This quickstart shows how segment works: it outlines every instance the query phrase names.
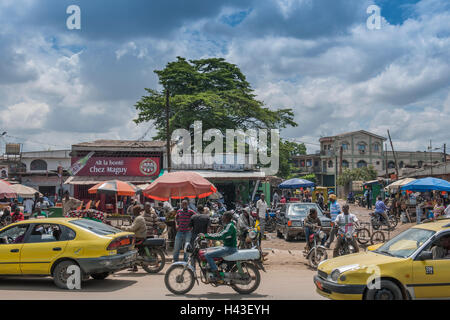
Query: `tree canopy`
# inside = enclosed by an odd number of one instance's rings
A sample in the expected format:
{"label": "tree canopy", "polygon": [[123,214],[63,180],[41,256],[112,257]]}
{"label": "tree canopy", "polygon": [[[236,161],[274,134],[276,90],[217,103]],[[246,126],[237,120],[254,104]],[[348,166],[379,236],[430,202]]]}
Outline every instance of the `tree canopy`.
{"label": "tree canopy", "polygon": [[341,175],[339,175],[337,181],[338,185],[343,186],[344,186],[353,181],[368,181],[373,180],[377,178],[377,172],[374,167],[371,165],[370,166],[361,168],[348,169],[348,168],[344,169]]}
{"label": "tree canopy", "polygon": [[176,129],[184,129],[189,130],[194,121],[202,121],[204,131],[211,129],[218,129],[224,133],[226,129],[239,129],[243,130],[263,128],[267,129],[284,128],[288,126],[298,126],[294,121],[294,112],[289,108],[273,110],[257,99],[245,76],[237,66],[227,62],[222,58],[212,58],[189,61],[179,56],[176,61],[169,62],[163,70],[155,70],[163,90],[159,90],[146,88],[148,95],[142,97],[135,105],[139,116],[134,120],[137,124],[149,121],[153,121],[157,130],[157,134],[153,139],[166,139],[165,96],[166,90],[169,90],[170,102],[170,126],[171,132]]}
{"label": "tree canopy", "polygon": [[302,155],[306,154],[306,146],[302,143],[300,144],[295,142],[291,142],[286,140],[280,140],[280,157],[279,171],[278,175],[283,178],[291,178],[293,174],[296,170],[293,165],[293,156],[298,155]]}

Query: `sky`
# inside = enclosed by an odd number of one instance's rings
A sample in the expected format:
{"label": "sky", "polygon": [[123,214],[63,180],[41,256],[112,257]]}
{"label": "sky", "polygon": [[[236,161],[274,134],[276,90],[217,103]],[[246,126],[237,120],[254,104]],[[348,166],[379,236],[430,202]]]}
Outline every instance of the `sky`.
{"label": "sky", "polygon": [[[221,57],[239,66],[251,84],[258,98],[271,108],[293,108],[298,127],[283,129],[280,136],[306,142],[309,152],[315,152],[320,137],[361,129],[385,136],[389,128],[396,150],[425,151],[431,140],[434,148],[450,142],[450,0],[270,0],[126,0],[0,0],[0,132],[7,132],[0,142],[3,150],[5,141],[23,143],[24,151],[70,149],[71,144],[99,139],[138,139],[150,128],[147,139],[151,139],[155,132],[149,123],[137,125],[133,122],[137,115],[134,105],[145,93],[144,88],[160,89],[154,69],[163,69],[166,64],[180,56],[190,59]],[[81,11],[81,30],[68,30],[66,21],[70,15],[66,11],[70,5],[78,5]],[[371,4],[381,7],[381,24],[379,29],[368,28],[367,21],[371,14],[366,11]]]}

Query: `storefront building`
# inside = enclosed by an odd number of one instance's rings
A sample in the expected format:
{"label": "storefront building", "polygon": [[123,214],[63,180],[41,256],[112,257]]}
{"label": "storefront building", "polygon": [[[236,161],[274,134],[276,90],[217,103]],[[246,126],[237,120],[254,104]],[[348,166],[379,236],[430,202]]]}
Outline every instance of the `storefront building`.
{"label": "storefront building", "polygon": [[114,198],[103,195],[88,194],[88,191],[91,187],[99,183],[110,180],[118,180],[130,182],[136,185],[149,183],[159,176],[167,165],[165,157],[165,143],[161,141],[137,141],[115,140],[99,140],[92,142],[88,142],[72,145],[71,158],[71,164],[73,165],[87,156],[90,157],[82,164],[81,169],[64,182],[68,185],[73,185],[74,189],[73,196],[78,199],[83,200],[100,200],[100,209],[105,209],[106,204],[113,203]]}

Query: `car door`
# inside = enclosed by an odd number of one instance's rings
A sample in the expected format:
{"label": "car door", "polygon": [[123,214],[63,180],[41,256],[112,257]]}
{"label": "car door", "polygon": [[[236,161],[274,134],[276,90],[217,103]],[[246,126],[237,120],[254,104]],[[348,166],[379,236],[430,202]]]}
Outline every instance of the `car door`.
{"label": "car door", "polygon": [[46,275],[50,274],[50,269],[54,261],[58,259],[64,252],[68,242],[64,239],[62,231],[62,226],[57,224],[41,223],[43,224],[34,224],[31,226],[31,230],[23,246],[20,262],[20,266],[22,274],[33,274]]}
{"label": "car door", "polygon": [[28,228],[30,224],[23,224],[21,225],[16,225],[5,229],[0,232],[0,274],[6,275],[21,274],[20,265],[20,259],[21,251],[23,247],[23,242],[27,233]]}
{"label": "car door", "polygon": [[[413,287],[416,298],[450,298],[450,257],[448,257],[441,259],[419,260],[413,261],[413,283],[409,286]],[[450,237],[450,232],[442,233],[442,237]],[[431,246],[425,249],[427,250],[431,250]],[[437,241],[441,238],[440,234]]]}

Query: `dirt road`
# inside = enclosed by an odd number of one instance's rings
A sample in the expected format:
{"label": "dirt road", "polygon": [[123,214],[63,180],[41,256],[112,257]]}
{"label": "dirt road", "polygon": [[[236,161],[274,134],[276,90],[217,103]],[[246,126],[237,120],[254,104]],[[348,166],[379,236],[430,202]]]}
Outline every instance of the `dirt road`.
{"label": "dirt road", "polygon": [[[310,299],[323,299],[315,290],[313,279],[315,272],[308,267],[302,253],[305,243],[301,241],[288,242],[278,238],[273,234],[268,234],[268,240],[263,242],[263,248],[268,254],[266,264],[267,273],[262,273],[261,285],[255,294],[244,296],[235,293],[231,288],[225,287],[216,288],[202,284],[195,287],[188,295],[180,297],[172,295],[164,286],[164,271],[156,275],[149,275],[140,269],[138,273],[120,272],[102,281],[90,280],[84,283],[81,291],[69,291],[61,290],[55,287],[51,278],[0,278],[0,299],[4,300],[11,299],[41,299],[45,300],[72,299],[87,299],[91,300],[100,299],[140,300],[195,299],[285,299],[289,300]],[[352,205],[350,211],[355,214],[362,221],[369,221],[369,210]],[[390,238],[413,225],[411,224],[400,224],[397,229],[390,234]],[[329,256],[333,254],[330,249]]]}

